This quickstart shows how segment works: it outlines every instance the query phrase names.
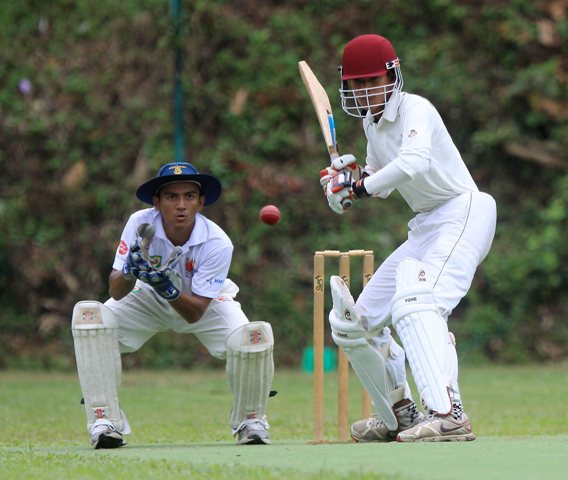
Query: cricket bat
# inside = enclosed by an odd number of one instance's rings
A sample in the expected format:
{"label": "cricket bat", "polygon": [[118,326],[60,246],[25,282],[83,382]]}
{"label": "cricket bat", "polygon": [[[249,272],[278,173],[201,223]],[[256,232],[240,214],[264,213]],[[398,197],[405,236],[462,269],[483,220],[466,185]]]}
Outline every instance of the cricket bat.
{"label": "cricket bat", "polygon": [[[328,95],[323,87],[309,66],[305,61],[300,61],[298,65],[303,82],[312,102],[324,139],[328,152],[331,161],[339,156],[337,144],[335,125],[333,114]],[[345,184],[339,184],[334,187],[338,191],[345,187],[350,185],[351,179],[351,175],[346,168],[345,177]],[[346,210],[353,203],[348,198],[343,200],[342,204]]]}
{"label": "cricket bat", "polygon": [[325,143],[331,160],[338,157],[337,143],[336,136],[334,119],[332,110],[328,96],[326,92],[311,69],[305,61],[300,61],[298,65],[303,82],[311,100],[323,134]]}

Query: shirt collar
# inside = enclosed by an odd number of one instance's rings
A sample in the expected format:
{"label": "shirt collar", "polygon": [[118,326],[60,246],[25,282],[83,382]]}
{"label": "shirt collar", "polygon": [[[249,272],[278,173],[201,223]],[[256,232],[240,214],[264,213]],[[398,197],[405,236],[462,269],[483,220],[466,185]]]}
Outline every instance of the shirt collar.
{"label": "shirt collar", "polygon": [[208,232],[207,226],[204,218],[201,214],[197,213],[195,219],[195,224],[189,239],[186,245],[193,246],[204,243],[207,240]]}
{"label": "shirt collar", "polygon": [[392,94],[387,104],[383,113],[383,118],[388,121],[393,122],[396,118],[398,113],[398,109],[400,105],[402,98],[402,94],[399,90],[395,90]]}
{"label": "shirt collar", "polygon": [[[397,90],[392,93],[392,94],[388,101],[382,114],[380,118],[376,123],[378,123],[383,119],[390,122],[394,122],[397,116],[399,107],[401,102],[403,93]],[[367,117],[371,123],[374,120],[368,112]]]}

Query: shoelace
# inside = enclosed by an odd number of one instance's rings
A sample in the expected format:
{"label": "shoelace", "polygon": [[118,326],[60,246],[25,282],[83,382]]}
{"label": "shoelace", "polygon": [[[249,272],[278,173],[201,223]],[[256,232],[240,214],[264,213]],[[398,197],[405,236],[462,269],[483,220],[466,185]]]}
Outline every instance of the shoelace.
{"label": "shoelace", "polygon": [[426,415],[420,423],[420,425],[428,425],[435,422],[441,419],[434,414],[430,413]]}
{"label": "shoelace", "polygon": [[243,423],[241,427],[239,428],[238,432],[241,432],[246,429],[250,431],[259,430],[266,430],[266,425],[263,421],[258,419],[255,419],[250,421]]}
{"label": "shoelace", "polygon": [[376,417],[378,416],[373,415],[367,424],[368,427],[373,429],[379,427],[386,427],[386,425],[382,418]]}

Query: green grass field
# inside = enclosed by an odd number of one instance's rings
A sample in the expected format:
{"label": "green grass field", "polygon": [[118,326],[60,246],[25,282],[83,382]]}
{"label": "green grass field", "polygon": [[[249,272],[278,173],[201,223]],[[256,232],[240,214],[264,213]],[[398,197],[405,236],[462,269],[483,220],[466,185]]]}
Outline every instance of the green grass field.
{"label": "green grass field", "polygon": [[[185,478],[230,479],[287,479],[291,478],[360,479],[515,479],[566,479],[568,468],[568,365],[511,367],[493,366],[461,368],[460,374],[463,397],[478,438],[475,442],[431,444],[342,444],[333,442],[336,435],[336,376],[326,375],[326,435],[329,443],[312,445],[312,378],[304,372],[277,369],[274,384],[279,393],[269,401],[272,446],[235,446],[227,424],[231,398],[223,371],[204,371],[124,372],[121,401],[133,428],[126,447],[109,451],[93,451],[88,445],[83,406],[79,404],[81,394],[76,375],[57,373],[0,372],[0,479],[97,479],[101,477],[128,479],[172,479]],[[352,375],[350,394],[350,420],[357,420],[360,408],[360,387]]]}

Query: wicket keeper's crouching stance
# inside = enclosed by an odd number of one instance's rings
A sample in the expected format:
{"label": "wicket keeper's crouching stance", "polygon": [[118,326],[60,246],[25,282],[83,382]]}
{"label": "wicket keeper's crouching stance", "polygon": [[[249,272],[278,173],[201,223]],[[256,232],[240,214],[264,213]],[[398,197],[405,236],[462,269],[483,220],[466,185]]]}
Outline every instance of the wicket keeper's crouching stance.
{"label": "wicket keeper's crouching stance", "polygon": [[226,371],[234,397],[229,423],[238,444],[270,444],[266,410],[274,369],[272,356],[274,343],[271,326],[265,322],[249,322],[235,298],[239,288],[227,278],[233,251],[232,242],[222,229],[200,213],[204,206],[214,203],[221,194],[221,185],[216,177],[199,173],[190,163],[171,163],[163,166],[156,177],[141,185],[135,193],[140,201],[154,206],[133,213],[124,228],[109,279],[110,299],[104,304],[94,301],[79,301],[73,310],[72,327],[79,378],[84,399],[91,445],[95,448],[115,448],[124,445],[123,435],[131,432],[129,424],[119,405],[118,392],[121,379],[121,353],[136,351],[157,332],[172,330],[179,333],[193,333],[214,357],[227,360]]}
{"label": "wicket keeper's crouching stance", "polygon": [[[492,197],[479,191],[435,108],[425,98],[402,92],[403,81],[398,58],[389,40],[379,35],[362,35],[351,40],[343,49],[340,93],[343,109],[349,115],[360,118],[368,142],[365,168],[357,167],[354,155],[342,155],[321,173],[321,181],[331,209],[340,215],[344,212],[340,201],[349,196],[356,199],[386,197],[396,188],[416,215],[410,222],[407,240],[382,263],[355,302],[340,277],[332,277],[331,283],[334,305],[329,317],[334,341],[344,349],[358,377],[371,396],[377,416],[356,422],[351,428],[352,437],[359,442],[397,440],[401,442],[475,440],[470,421],[463,408],[457,380],[458,366],[454,337],[447,327],[448,317],[469,289],[476,269],[488,253],[493,240],[496,223],[496,206]],[[405,353],[427,415],[419,413],[410,395],[404,369]],[[392,339],[388,325],[392,325],[400,338],[404,351]],[[346,167],[352,174],[352,181],[346,181],[350,175],[340,171]]]}

